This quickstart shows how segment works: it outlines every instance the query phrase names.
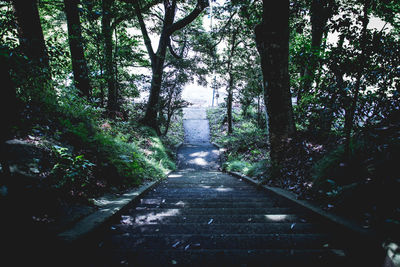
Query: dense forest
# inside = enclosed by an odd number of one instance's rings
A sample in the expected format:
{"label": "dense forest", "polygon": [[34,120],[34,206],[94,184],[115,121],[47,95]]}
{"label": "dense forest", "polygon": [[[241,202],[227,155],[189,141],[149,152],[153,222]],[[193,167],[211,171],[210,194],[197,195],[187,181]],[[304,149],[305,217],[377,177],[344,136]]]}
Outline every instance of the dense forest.
{"label": "dense forest", "polygon": [[66,203],[90,204],[93,199],[107,193],[119,193],[148,181],[162,178],[175,168],[175,147],[183,141],[182,109],[192,104],[181,96],[184,88],[193,83],[212,88],[216,100],[220,95],[225,97],[208,110],[212,139],[224,150],[222,170],[244,173],[267,185],[280,187],[294,192],[301,198],[314,201],[326,209],[356,221],[365,228],[378,230],[386,240],[400,240],[400,178],[397,168],[400,158],[400,5],[396,0],[287,0],[273,1],[143,0],[10,0],[0,2],[1,141],[1,161],[0,198],[2,209],[19,199],[17,208],[28,210],[23,219],[44,225],[53,223]]}

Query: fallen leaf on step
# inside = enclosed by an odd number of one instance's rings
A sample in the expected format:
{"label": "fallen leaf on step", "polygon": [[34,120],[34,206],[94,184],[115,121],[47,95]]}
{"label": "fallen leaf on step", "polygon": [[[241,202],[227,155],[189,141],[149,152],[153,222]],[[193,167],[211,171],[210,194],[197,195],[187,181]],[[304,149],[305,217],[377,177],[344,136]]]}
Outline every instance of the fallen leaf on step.
{"label": "fallen leaf on step", "polygon": [[177,242],[172,245],[172,247],[176,248],[180,243],[180,241]]}

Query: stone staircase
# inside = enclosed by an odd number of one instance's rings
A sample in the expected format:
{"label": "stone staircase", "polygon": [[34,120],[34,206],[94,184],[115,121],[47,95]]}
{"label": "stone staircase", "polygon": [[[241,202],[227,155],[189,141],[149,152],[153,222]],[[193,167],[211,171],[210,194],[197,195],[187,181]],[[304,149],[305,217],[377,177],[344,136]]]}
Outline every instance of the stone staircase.
{"label": "stone staircase", "polygon": [[125,264],[132,266],[288,266],[344,266],[346,262],[346,252],[341,247],[337,237],[309,212],[298,207],[289,201],[260,190],[238,179],[216,171],[187,171],[183,170],[175,173],[150,192],[136,204],[131,205],[125,213],[112,224],[102,244],[103,255],[107,255],[103,260],[110,266]]}
{"label": "stone staircase", "polygon": [[109,224],[99,240],[95,266],[270,266],[369,266],[365,262],[359,265],[359,253],[355,259],[349,253],[349,245],[342,241],[352,239],[343,237],[346,233],[311,212],[291,201],[268,191],[262,190],[239,179],[218,171],[218,150],[210,144],[207,122],[204,109],[190,109],[185,111],[185,144],[179,149],[179,171],[173,173],[165,180],[135,203],[131,203],[120,216]]}

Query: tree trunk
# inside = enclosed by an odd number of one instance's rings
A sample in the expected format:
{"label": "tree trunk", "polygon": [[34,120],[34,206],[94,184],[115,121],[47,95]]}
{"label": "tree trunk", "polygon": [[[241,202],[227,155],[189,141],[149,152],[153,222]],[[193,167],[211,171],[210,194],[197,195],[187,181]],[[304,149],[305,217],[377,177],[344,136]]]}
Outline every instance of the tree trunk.
{"label": "tree trunk", "polygon": [[119,110],[118,103],[117,98],[118,100],[117,92],[115,84],[115,78],[113,60],[113,47],[112,40],[111,17],[111,7],[114,1],[115,0],[103,0],[102,5],[102,32],[104,40],[105,68],[104,76],[106,80],[108,88],[108,93],[107,110],[112,117],[114,113]]}
{"label": "tree trunk", "polygon": [[229,73],[229,83],[228,87],[227,106],[227,116],[228,130],[228,134],[232,134],[233,133],[233,129],[232,122],[233,121],[232,117],[232,113],[233,95],[233,77],[232,73]]}
{"label": "tree trunk", "polygon": [[[37,3],[37,0],[25,0],[27,1],[14,0],[12,3],[14,8],[21,49],[29,61],[29,75],[36,78],[35,81],[38,81],[40,85],[44,87],[51,79],[51,74],[49,64],[49,59],[40,20]],[[32,88],[37,88],[37,84],[31,84]]]}
{"label": "tree trunk", "polygon": [[142,123],[156,130],[157,133],[160,133],[159,126],[157,121],[159,106],[158,108],[161,89],[163,70],[166,52],[166,47],[156,54],[156,62],[154,67],[152,67],[152,76],[150,92],[145,114],[144,118],[142,119]]}
{"label": "tree trunk", "polygon": [[2,83],[2,87],[0,93],[0,124],[2,129],[0,132],[0,163],[2,166],[3,174],[10,175],[9,165],[7,159],[7,153],[5,145],[6,140],[12,137],[12,124],[16,124],[16,113],[16,91],[13,83],[10,76],[10,63],[8,57],[8,50],[4,51],[0,51],[0,79]]}
{"label": "tree trunk", "polygon": [[72,66],[74,77],[75,86],[79,91],[82,96],[89,98],[91,94],[92,88],[90,82],[89,76],[89,72],[84,54],[82,33],[79,12],[78,8],[79,0],[64,0],[65,10],[66,15],[67,19],[68,31],[69,44],[71,55]]}
{"label": "tree trunk", "polygon": [[237,31],[232,32],[231,48],[228,61],[228,70],[229,78],[227,102],[227,116],[228,130],[228,134],[232,134],[233,130],[232,119],[232,111],[233,97],[233,93],[234,77],[232,67],[233,69],[232,62],[235,51],[236,45],[236,39]]}
{"label": "tree trunk", "polygon": [[288,61],[289,55],[289,0],[285,0],[275,1],[274,5],[268,5],[269,1],[263,0],[263,19],[261,24],[257,25],[255,29],[257,46],[261,59],[261,65],[263,76],[265,103],[267,109],[269,128],[270,157],[273,166],[278,166],[285,160],[288,143],[291,137],[295,134],[295,130],[289,83]]}
{"label": "tree trunk", "polygon": [[351,154],[350,148],[351,138],[351,133],[353,128],[355,112],[356,111],[358,98],[361,87],[361,79],[363,75],[366,61],[367,57],[366,45],[367,31],[367,26],[369,22],[368,11],[370,4],[370,0],[365,0],[363,9],[362,26],[362,34],[360,42],[361,46],[361,52],[358,59],[359,63],[359,68],[356,76],[356,80],[355,84],[353,88],[353,97],[351,101],[351,105],[347,111],[346,109],[345,116],[345,123],[344,127],[345,135],[345,156],[347,161],[350,160]]}
{"label": "tree trunk", "polygon": [[310,57],[304,69],[303,75],[303,87],[300,94],[310,92],[312,84],[315,78],[315,73],[318,66],[319,57],[321,49],[322,39],[327,30],[326,26],[329,18],[332,16],[333,12],[332,12],[334,0],[313,0],[311,4],[311,31],[312,35]]}

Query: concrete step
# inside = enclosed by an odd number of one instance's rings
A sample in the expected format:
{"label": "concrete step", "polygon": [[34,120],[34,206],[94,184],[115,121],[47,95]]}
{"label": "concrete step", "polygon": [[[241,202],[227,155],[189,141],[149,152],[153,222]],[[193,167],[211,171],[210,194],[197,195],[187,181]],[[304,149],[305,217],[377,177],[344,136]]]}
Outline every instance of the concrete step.
{"label": "concrete step", "polygon": [[247,215],[221,215],[217,214],[201,215],[184,215],[180,214],[176,211],[171,211],[168,213],[149,213],[125,215],[121,215],[120,221],[124,224],[131,225],[154,224],[188,223],[207,223],[224,224],[247,223],[258,223],[281,222],[289,222],[293,223],[304,222],[305,218],[292,214],[280,214],[258,215],[251,214]]}
{"label": "concrete step", "polygon": [[230,187],[208,187],[208,186],[204,188],[189,188],[185,189],[181,188],[161,188],[159,187],[154,190],[149,191],[152,192],[156,192],[159,194],[169,195],[180,194],[184,195],[187,194],[218,194],[222,195],[229,194],[233,194],[254,196],[258,196],[258,195],[262,197],[266,195],[265,192],[252,189],[244,188],[239,188],[235,189]]}
{"label": "concrete step", "polygon": [[153,215],[157,216],[157,214],[171,214],[171,216],[194,215],[266,215],[264,216],[273,215],[285,215],[299,213],[295,208],[272,207],[266,208],[183,208],[168,209],[162,208],[157,208],[139,207],[141,206],[130,209],[129,212],[130,214],[141,215]]}
{"label": "concrete step", "polygon": [[133,250],[138,248],[143,249],[172,249],[183,250],[189,245],[195,245],[199,248],[204,249],[245,249],[249,250],[254,249],[322,249],[327,247],[336,248],[333,237],[326,234],[196,234],[156,234],[134,234],[129,232],[122,234],[113,234],[105,246],[117,244],[120,249]]}
{"label": "concrete step", "polygon": [[222,197],[214,198],[192,197],[194,196],[186,197],[170,197],[166,198],[158,196],[147,196],[145,198],[140,199],[139,204],[160,204],[164,203],[169,204],[178,204],[176,203],[190,204],[194,203],[201,204],[206,204],[219,203],[229,205],[242,203],[248,205],[246,204],[252,205],[250,204],[258,205],[274,203],[277,201],[276,199],[267,197],[263,198],[253,198],[251,197],[243,199],[239,201],[232,198]]}
{"label": "concrete step", "polygon": [[157,188],[157,190],[169,190],[178,191],[199,190],[204,190],[211,189],[215,190],[218,189],[222,191],[224,190],[239,191],[247,191],[252,192],[257,191],[266,193],[262,190],[257,190],[256,188],[252,188],[242,184],[223,184],[223,185],[218,183],[210,184],[211,183],[205,184],[191,183],[190,185],[189,183],[183,184],[177,184],[161,183]]}
{"label": "concrete step", "polygon": [[208,198],[225,198],[223,197],[235,199],[253,198],[257,197],[262,198],[266,196],[261,192],[248,193],[246,192],[195,192],[179,193],[175,193],[151,191],[145,196],[150,198],[154,197],[175,198],[185,198],[189,197]]}
{"label": "concrete step", "polygon": [[236,266],[241,266],[286,267],[290,266],[329,267],[343,267],[356,266],[349,264],[342,250],[328,249],[307,249],[303,250],[295,249],[290,249],[234,250],[218,250],[198,249],[189,247],[186,251],[178,251],[174,249],[164,250],[147,249],[145,250],[105,251],[102,255],[111,255],[109,257],[103,256],[101,266],[114,266],[118,265],[141,266]]}
{"label": "concrete step", "polygon": [[172,180],[170,179],[164,182],[160,185],[167,184],[170,186],[187,186],[191,185],[198,186],[210,185],[219,186],[223,185],[226,186],[246,186],[246,184],[245,183],[238,180],[237,181],[230,179],[210,178],[196,178],[198,179],[192,178],[184,178],[186,179],[182,179],[176,180],[178,179]]}
{"label": "concrete step", "polygon": [[163,203],[162,200],[152,202],[152,199],[143,199],[142,203],[137,205],[137,207],[156,208],[262,208],[275,207],[280,206],[278,201],[253,202],[223,202],[219,201],[211,202],[187,202],[183,201],[171,202],[167,202],[167,198]]}
{"label": "concrete step", "polygon": [[281,222],[277,223],[272,222],[268,223],[244,223],[230,224],[202,223],[204,224],[196,223],[164,224],[157,225],[153,224],[137,225],[118,224],[111,227],[113,233],[120,234],[128,233],[133,234],[155,234],[159,233],[168,234],[173,234],[177,233],[184,234],[260,234],[274,234],[278,233],[283,234],[296,234],[321,233],[327,231],[324,227],[311,223],[306,223],[298,222],[300,223]]}

